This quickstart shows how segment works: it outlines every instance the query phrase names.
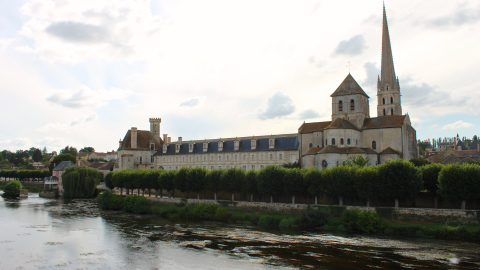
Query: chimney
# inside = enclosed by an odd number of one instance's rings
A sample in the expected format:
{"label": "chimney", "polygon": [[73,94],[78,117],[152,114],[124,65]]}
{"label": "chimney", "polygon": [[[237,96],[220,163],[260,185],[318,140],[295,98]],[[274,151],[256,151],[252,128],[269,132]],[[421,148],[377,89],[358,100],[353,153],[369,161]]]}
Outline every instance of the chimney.
{"label": "chimney", "polygon": [[122,146],[122,142],[123,144],[122,140],[119,140],[119,148],[123,147]]}
{"label": "chimney", "polygon": [[168,143],[171,143],[171,137],[168,137],[167,140]]}
{"label": "chimney", "polygon": [[182,142],[182,137],[178,137],[178,142]]}
{"label": "chimney", "polygon": [[164,143],[167,143],[167,138],[168,134],[163,134],[163,139]]}
{"label": "chimney", "polygon": [[136,127],[132,127],[131,130],[131,147],[132,149],[136,149],[137,147],[137,129]]}

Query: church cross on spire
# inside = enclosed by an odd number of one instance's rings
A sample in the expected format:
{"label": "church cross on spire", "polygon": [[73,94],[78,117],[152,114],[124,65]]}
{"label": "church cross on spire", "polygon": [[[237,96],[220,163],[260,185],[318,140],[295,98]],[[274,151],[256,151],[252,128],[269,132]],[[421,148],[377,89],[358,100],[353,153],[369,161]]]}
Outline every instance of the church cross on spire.
{"label": "church cross on spire", "polygon": [[383,5],[383,26],[382,45],[382,49],[381,74],[380,78],[381,80],[380,85],[382,90],[387,90],[386,87],[390,85],[390,90],[397,90],[397,79],[395,73],[392,52],[390,39],[387,20],[385,5]]}

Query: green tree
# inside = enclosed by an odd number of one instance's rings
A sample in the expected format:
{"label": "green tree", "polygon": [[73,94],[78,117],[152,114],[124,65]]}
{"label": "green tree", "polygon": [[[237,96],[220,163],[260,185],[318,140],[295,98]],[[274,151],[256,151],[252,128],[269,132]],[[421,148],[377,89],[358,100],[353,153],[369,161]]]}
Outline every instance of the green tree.
{"label": "green tree", "polygon": [[425,189],[435,196],[435,203],[434,201],[435,208],[437,208],[438,200],[438,194],[439,174],[440,172],[444,166],[440,164],[434,164],[436,163],[432,164],[421,167],[421,171],[422,179],[424,186]]}
{"label": "green tree", "polygon": [[310,168],[305,171],[304,176],[304,181],[305,185],[307,188],[308,193],[315,197],[315,206],[317,203],[317,199],[319,195],[323,194],[326,189],[326,184],[325,179],[323,176],[322,171],[321,171],[316,168]]}
{"label": "green tree", "polygon": [[181,168],[175,173],[175,182],[174,180],[175,189],[176,189],[183,193],[183,197],[185,198],[185,194],[186,192],[188,193],[187,177],[189,169],[185,167]]}
{"label": "green tree", "polygon": [[258,193],[258,173],[256,170],[252,169],[245,171],[245,184],[244,189],[249,195],[250,193],[250,201],[253,202],[253,194]]}
{"label": "green tree", "polygon": [[77,149],[75,147],[71,146],[68,146],[68,144],[65,148],[60,151],[60,154],[70,154],[76,157],[76,156],[78,153]]}
{"label": "green tree", "polygon": [[322,173],[325,179],[326,185],[326,193],[339,198],[339,205],[343,205],[343,198],[353,196],[356,194],[354,187],[356,171],[356,167],[342,166],[335,166],[335,167],[323,170]]}
{"label": "green tree", "polygon": [[478,198],[480,195],[480,165],[466,164],[461,165],[455,164],[446,166],[439,172],[439,191],[441,196],[454,201],[462,201],[461,209],[465,209],[466,200]]}
{"label": "green tree", "polygon": [[301,168],[300,164],[296,162],[292,163],[285,163],[281,165],[282,167],[287,169],[296,168]]}
{"label": "green tree", "polygon": [[215,170],[208,171],[206,175],[206,180],[207,190],[208,190],[214,193],[214,199],[217,200],[217,193],[222,190],[220,184],[223,171],[219,169],[213,169]]}
{"label": "green tree", "polygon": [[425,159],[421,158],[417,159],[418,158],[413,158],[411,159],[410,160],[410,161],[413,165],[417,167],[421,167],[426,165],[431,164],[431,162]]}
{"label": "green tree", "polygon": [[95,149],[92,147],[83,147],[85,148],[81,148],[79,152],[80,153],[87,153],[89,154],[95,152]]}
{"label": "green tree", "polygon": [[5,186],[3,196],[6,197],[17,197],[20,195],[20,191],[23,187],[20,181],[19,180],[15,180],[10,182]]}
{"label": "green tree", "polygon": [[265,194],[270,195],[270,202],[273,203],[273,196],[280,195],[283,191],[283,184],[285,177],[285,170],[283,167],[276,165],[269,165],[260,170],[258,176],[258,188],[260,192]]}
{"label": "green tree", "polygon": [[0,161],[3,161],[3,156],[1,152],[0,155]]}
{"label": "green tree", "polygon": [[284,193],[289,195],[292,196],[292,204],[295,204],[295,196],[300,196],[304,194],[305,194],[307,187],[305,184],[304,179],[304,171],[300,169],[296,168],[292,169],[287,169],[286,172],[284,183]]}
{"label": "green tree", "polygon": [[378,166],[381,192],[379,193],[383,197],[395,199],[395,207],[398,207],[398,199],[414,197],[417,193],[421,191],[423,185],[421,177],[420,170],[408,161],[399,159],[397,160],[388,162]]}
{"label": "green tree", "polygon": [[50,173],[52,173],[55,166],[60,164],[63,161],[70,161],[75,164],[76,162],[76,156],[69,154],[60,154],[53,159],[49,166]]}
{"label": "green tree", "polygon": [[198,168],[192,168],[188,170],[187,177],[187,181],[186,185],[188,190],[193,192],[197,192],[197,199],[201,199],[199,193],[205,190],[206,188],[206,173],[207,173],[206,169],[201,168],[197,167]]}
{"label": "green tree", "polygon": [[171,192],[175,189],[174,181],[175,183],[175,171],[171,170],[167,171],[165,171],[159,175],[159,187],[165,189],[169,193],[169,197],[173,196]]}
{"label": "green tree", "polygon": [[355,188],[356,192],[360,198],[367,199],[367,207],[371,206],[370,205],[370,199],[375,197],[379,195],[380,190],[378,168],[375,166],[366,166],[368,167],[359,168],[356,172],[355,181]]}
{"label": "green tree", "polygon": [[355,156],[350,156],[348,160],[345,161],[344,165],[350,166],[363,167],[367,165],[370,160],[370,158],[366,158],[360,155],[353,155]]}
{"label": "green tree", "polygon": [[243,169],[237,168],[229,168],[223,172],[220,183],[223,191],[231,193],[232,201],[234,201],[234,193],[237,192],[242,192],[242,189],[244,185],[245,177],[245,173]]}
{"label": "green tree", "polygon": [[39,162],[43,160],[43,157],[40,149],[36,149],[33,154],[32,157],[32,158],[35,162]]}
{"label": "green tree", "polygon": [[64,191],[64,198],[86,198],[91,197],[95,194],[95,190],[101,179],[103,173],[95,169],[86,167],[84,166],[80,167],[74,166],[69,166],[65,171],[62,176],[62,183]]}
{"label": "green tree", "polygon": [[106,187],[112,190],[116,187],[113,184],[113,178],[112,180],[114,173],[115,172],[109,172],[105,177],[105,183]]}

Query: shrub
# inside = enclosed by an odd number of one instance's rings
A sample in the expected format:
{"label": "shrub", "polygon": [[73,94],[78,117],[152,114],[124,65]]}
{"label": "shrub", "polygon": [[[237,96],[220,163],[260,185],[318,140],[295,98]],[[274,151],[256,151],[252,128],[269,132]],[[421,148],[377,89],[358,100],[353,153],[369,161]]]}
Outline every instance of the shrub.
{"label": "shrub", "polygon": [[124,206],[123,210],[127,212],[132,212],[138,214],[145,214],[150,212],[151,202],[146,198],[142,196],[138,196],[130,195],[131,196],[127,196],[124,200]]}
{"label": "shrub", "polygon": [[439,176],[439,185],[440,195],[446,198],[450,199],[454,201],[462,201],[477,198],[480,194],[480,166],[476,165],[468,164],[460,165],[457,164],[453,165],[447,165],[440,171]]}
{"label": "shrub", "polygon": [[258,223],[259,226],[268,227],[278,227],[282,219],[281,217],[273,215],[264,215],[259,218]]}
{"label": "shrub", "polygon": [[370,211],[361,211],[358,216],[358,220],[356,224],[357,227],[360,231],[368,233],[375,233],[381,230],[383,226],[383,222],[381,218],[374,212]]}
{"label": "shrub", "polygon": [[323,209],[319,208],[312,208],[303,213],[301,217],[300,223],[303,228],[310,228],[312,229],[319,228],[327,224],[328,220],[330,216],[328,212]]}
{"label": "shrub", "polygon": [[281,228],[293,228],[298,227],[298,223],[299,223],[298,219],[292,218],[294,217],[288,217],[290,218],[285,218],[280,221],[279,226]]}
{"label": "shrub", "polygon": [[124,198],[111,192],[110,190],[104,190],[97,198],[97,203],[100,208],[107,210],[122,210],[124,206]]}
{"label": "shrub", "polygon": [[346,229],[350,231],[360,231],[360,230],[357,224],[359,219],[359,214],[362,212],[358,209],[352,208],[354,209],[348,209],[343,212],[343,217],[342,222]]}
{"label": "shrub", "polygon": [[216,209],[215,214],[215,219],[218,220],[228,220],[229,216],[230,216],[227,209],[228,208],[220,207]]}
{"label": "shrub", "polygon": [[20,181],[18,180],[13,180],[6,185],[4,189],[4,193],[3,196],[8,197],[17,197],[20,195],[20,191],[23,187]]}
{"label": "shrub", "polygon": [[193,214],[195,218],[200,219],[206,219],[211,220],[215,218],[216,211],[218,208],[218,206],[214,205],[212,205],[198,204],[193,211]]}

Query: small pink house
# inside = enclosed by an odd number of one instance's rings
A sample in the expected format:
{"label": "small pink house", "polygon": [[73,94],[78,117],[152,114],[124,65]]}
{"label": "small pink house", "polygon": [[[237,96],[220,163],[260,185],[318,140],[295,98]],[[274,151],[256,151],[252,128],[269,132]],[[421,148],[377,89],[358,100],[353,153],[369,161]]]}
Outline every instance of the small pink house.
{"label": "small pink house", "polygon": [[62,185],[62,175],[68,167],[76,165],[70,161],[63,161],[53,169],[53,176],[55,176],[58,180],[58,190],[61,191],[63,190]]}

